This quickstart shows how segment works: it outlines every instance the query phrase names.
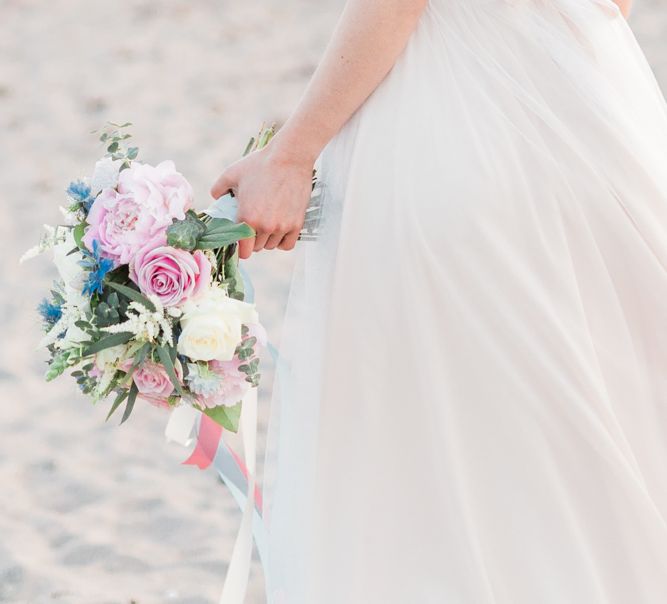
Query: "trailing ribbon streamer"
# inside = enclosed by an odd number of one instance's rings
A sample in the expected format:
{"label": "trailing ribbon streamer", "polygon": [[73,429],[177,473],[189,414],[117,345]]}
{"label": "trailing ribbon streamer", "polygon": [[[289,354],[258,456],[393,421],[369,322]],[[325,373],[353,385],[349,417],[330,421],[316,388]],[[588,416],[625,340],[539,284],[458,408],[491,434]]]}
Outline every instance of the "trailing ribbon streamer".
{"label": "trailing ribbon streamer", "polygon": [[201,413],[199,424],[198,435],[195,448],[189,458],[182,463],[188,465],[195,465],[202,469],[208,468],[212,463],[217,453],[219,444],[222,437],[222,427],[206,415]]}
{"label": "trailing ribbon streamer", "polygon": [[257,412],[257,389],[251,388],[242,401],[241,420],[241,431],[245,463],[224,441],[222,427],[193,407],[182,405],[173,410],[165,432],[167,439],[187,447],[195,443],[193,451],[183,463],[204,469],[212,465],[216,470],[243,512],[240,529],[234,545],[220,604],[243,604],[247,588],[254,540],[262,565],[266,558],[266,541],[262,513],[262,496],[256,482]]}

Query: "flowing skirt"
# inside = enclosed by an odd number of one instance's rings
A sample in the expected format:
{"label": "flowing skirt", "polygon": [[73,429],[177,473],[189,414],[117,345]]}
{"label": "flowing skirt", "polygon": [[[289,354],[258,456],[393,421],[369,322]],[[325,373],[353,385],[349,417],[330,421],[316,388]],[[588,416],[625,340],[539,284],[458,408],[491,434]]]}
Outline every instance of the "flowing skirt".
{"label": "flowing skirt", "polygon": [[392,72],[325,150],[320,165],[327,205],[318,242],[302,244],[286,322],[267,461],[269,603],[278,604],[662,604],[667,603],[667,114],[665,102],[625,20],[611,0],[432,0]]}

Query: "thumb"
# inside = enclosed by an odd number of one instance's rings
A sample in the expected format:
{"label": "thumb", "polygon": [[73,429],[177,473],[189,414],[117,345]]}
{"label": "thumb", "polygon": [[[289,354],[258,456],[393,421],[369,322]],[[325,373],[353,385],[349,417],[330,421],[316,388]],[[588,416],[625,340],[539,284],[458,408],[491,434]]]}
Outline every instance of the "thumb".
{"label": "thumb", "polygon": [[227,168],[216,181],[210,189],[211,194],[214,199],[218,199],[229,192],[234,190],[237,184],[238,179],[234,176],[231,168]]}

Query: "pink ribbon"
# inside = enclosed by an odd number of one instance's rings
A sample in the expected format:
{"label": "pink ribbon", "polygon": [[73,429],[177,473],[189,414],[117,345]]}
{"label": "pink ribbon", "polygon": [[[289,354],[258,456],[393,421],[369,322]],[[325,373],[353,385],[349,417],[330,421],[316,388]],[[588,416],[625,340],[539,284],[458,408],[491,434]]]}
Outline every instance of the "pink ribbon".
{"label": "pink ribbon", "polygon": [[195,465],[202,469],[206,469],[212,464],[217,452],[222,435],[223,428],[209,417],[202,413],[201,416],[196,445],[190,457],[183,462],[184,465]]}

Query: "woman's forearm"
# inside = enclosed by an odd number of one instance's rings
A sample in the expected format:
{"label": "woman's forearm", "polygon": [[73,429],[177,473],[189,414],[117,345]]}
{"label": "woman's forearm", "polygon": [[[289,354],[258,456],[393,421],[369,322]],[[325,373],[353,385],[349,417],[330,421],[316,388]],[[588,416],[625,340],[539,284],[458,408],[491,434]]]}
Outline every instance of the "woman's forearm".
{"label": "woman's forearm", "polygon": [[316,71],[295,111],[281,129],[272,144],[280,155],[312,163],[324,147],[381,82],[390,70],[405,46],[428,0],[348,0],[335,32]]}

